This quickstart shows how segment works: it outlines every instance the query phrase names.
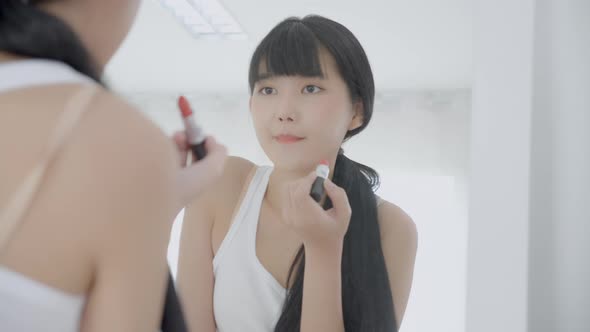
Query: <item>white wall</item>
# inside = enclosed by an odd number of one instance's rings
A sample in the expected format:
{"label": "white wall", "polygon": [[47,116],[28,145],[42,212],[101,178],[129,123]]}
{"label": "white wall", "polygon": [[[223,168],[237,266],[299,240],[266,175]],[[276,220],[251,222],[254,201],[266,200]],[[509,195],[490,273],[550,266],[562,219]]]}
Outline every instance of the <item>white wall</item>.
{"label": "white wall", "polygon": [[512,331],[548,332],[553,331],[581,332],[589,330],[590,278],[590,83],[590,2],[583,0],[572,1],[529,0],[525,1],[477,1],[475,23],[476,67],[473,94],[470,201],[467,319],[467,332]]}
{"label": "white wall", "polygon": [[469,245],[466,332],[526,332],[528,260],[529,189],[530,157],[530,127],[532,94],[533,20],[534,0],[499,0],[495,1],[475,0],[474,34],[475,42],[473,100],[471,136],[471,153],[469,189]]}
{"label": "white wall", "polygon": [[535,53],[534,98],[531,193],[530,262],[529,331],[540,332],[560,331],[577,332],[590,331],[590,325],[590,237],[590,2],[585,0],[537,0],[535,29],[536,37]]}
{"label": "white wall", "polygon": [[264,0],[226,0],[220,1],[242,26],[249,36],[249,40],[213,40],[205,38],[196,38],[186,31],[181,23],[159,4],[159,0],[145,0],[142,4],[138,19],[129,36],[106,70],[109,82],[120,91],[131,92],[175,92],[185,89],[213,92],[240,91],[247,88],[247,76],[249,61],[255,47],[270,30],[284,18],[295,15],[320,14],[336,20],[351,29],[362,43],[370,59],[377,87],[389,89],[423,89],[470,88],[472,56],[471,51],[471,0],[422,0],[418,1],[382,0],[349,1],[335,0],[311,0],[288,1]]}
{"label": "white wall", "polygon": [[[413,289],[403,325],[402,332],[421,332],[425,331],[464,332],[465,316],[465,291],[467,231],[465,181],[465,172],[467,161],[470,103],[470,92],[466,90],[432,91],[392,91],[379,94],[376,102],[374,118],[365,132],[350,141],[345,147],[346,153],[352,158],[375,168],[382,175],[382,185],[378,193],[383,197],[401,206],[412,216],[417,225],[419,233],[419,245]],[[268,163],[255,138],[248,111],[247,95],[228,95],[220,96],[203,94],[190,96],[202,124],[228,146],[231,154],[236,154],[260,163]],[[135,94],[127,96],[169,133],[182,127],[173,96],[150,94],[144,95]],[[169,258],[172,269],[176,267],[181,215],[175,224],[169,250]]]}

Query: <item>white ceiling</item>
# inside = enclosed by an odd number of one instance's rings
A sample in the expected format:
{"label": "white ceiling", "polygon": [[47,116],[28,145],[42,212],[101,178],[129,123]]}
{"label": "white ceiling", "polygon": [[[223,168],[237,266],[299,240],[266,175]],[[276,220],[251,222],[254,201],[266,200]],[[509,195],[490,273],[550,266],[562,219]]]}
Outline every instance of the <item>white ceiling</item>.
{"label": "white ceiling", "polygon": [[470,0],[369,0],[359,1],[337,0],[306,0],[292,1],[270,0],[222,0],[223,4],[243,27],[249,38],[243,41],[194,39],[174,17],[155,0],[144,0],[138,19],[128,38],[107,68],[106,79],[114,88],[123,92],[185,93],[194,92],[228,92],[247,91],[247,71],[250,57],[256,45],[273,26],[288,16],[302,16],[313,13],[323,15],[336,20],[345,25],[357,36],[365,48],[372,65],[378,90],[409,89],[443,89],[466,88],[471,87],[472,63],[472,4]]}

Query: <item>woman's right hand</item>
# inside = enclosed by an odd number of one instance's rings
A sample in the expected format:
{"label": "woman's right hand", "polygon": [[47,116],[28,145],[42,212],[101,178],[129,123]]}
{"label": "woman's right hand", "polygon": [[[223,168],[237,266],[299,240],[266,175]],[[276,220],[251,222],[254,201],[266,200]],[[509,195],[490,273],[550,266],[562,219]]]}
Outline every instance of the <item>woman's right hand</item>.
{"label": "woman's right hand", "polygon": [[225,146],[216,142],[213,137],[207,137],[205,145],[207,152],[206,158],[187,165],[188,156],[191,151],[187,139],[187,134],[183,131],[173,134],[173,139],[176,145],[180,155],[181,168],[179,172],[177,181],[181,206],[184,207],[188,205],[214,182],[219,178],[223,171],[225,161],[227,157],[227,150]]}

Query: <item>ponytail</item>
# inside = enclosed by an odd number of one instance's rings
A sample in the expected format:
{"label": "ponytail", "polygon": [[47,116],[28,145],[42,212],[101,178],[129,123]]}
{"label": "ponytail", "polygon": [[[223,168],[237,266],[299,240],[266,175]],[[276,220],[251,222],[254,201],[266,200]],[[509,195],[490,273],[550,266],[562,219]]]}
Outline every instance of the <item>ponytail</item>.
{"label": "ponytail", "polygon": [[[394,307],[385,260],[383,254],[377,212],[377,202],[374,192],[379,184],[379,177],[376,171],[369,167],[351,160],[340,149],[334,171],[333,182],[345,190],[352,210],[351,220],[344,241],[342,257],[342,300],[345,331],[350,332],[365,331],[386,332],[397,331],[396,319],[394,315]],[[275,328],[275,332],[294,332],[300,330],[305,262],[305,250],[301,247],[289,272],[287,284],[291,286],[288,292],[282,314]],[[326,208],[330,208],[332,203],[328,202]]]}

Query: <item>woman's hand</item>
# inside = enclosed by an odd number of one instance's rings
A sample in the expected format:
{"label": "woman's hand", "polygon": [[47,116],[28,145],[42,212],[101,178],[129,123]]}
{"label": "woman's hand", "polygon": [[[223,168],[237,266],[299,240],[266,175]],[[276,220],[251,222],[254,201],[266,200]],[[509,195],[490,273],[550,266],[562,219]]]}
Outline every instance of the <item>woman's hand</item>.
{"label": "woman's hand", "polygon": [[220,144],[212,137],[207,137],[205,145],[207,153],[205,158],[187,165],[188,156],[191,151],[187,139],[186,132],[182,131],[174,133],[173,139],[178,149],[180,156],[180,164],[181,168],[178,175],[178,185],[180,197],[180,201],[183,207],[187,205],[200,195],[204,190],[221,176],[227,156],[227,151],[226,147]]}
{"label": "woman's hand", "polygon": [[312,185],[316,178],[315,172],[311,172],[308,176],[288,184],[285,191],[284,204],[282,212],[283,221],[293,229],[301,238],[306,249],[332,250],[337,249],[341,250],[344,237],[348,229],[351,216],[351,209],[346,192],[327,178],[324,182],[325,192],[332,202],[333,208],[326,211],[315,201],[311,198],[310,193]]}

